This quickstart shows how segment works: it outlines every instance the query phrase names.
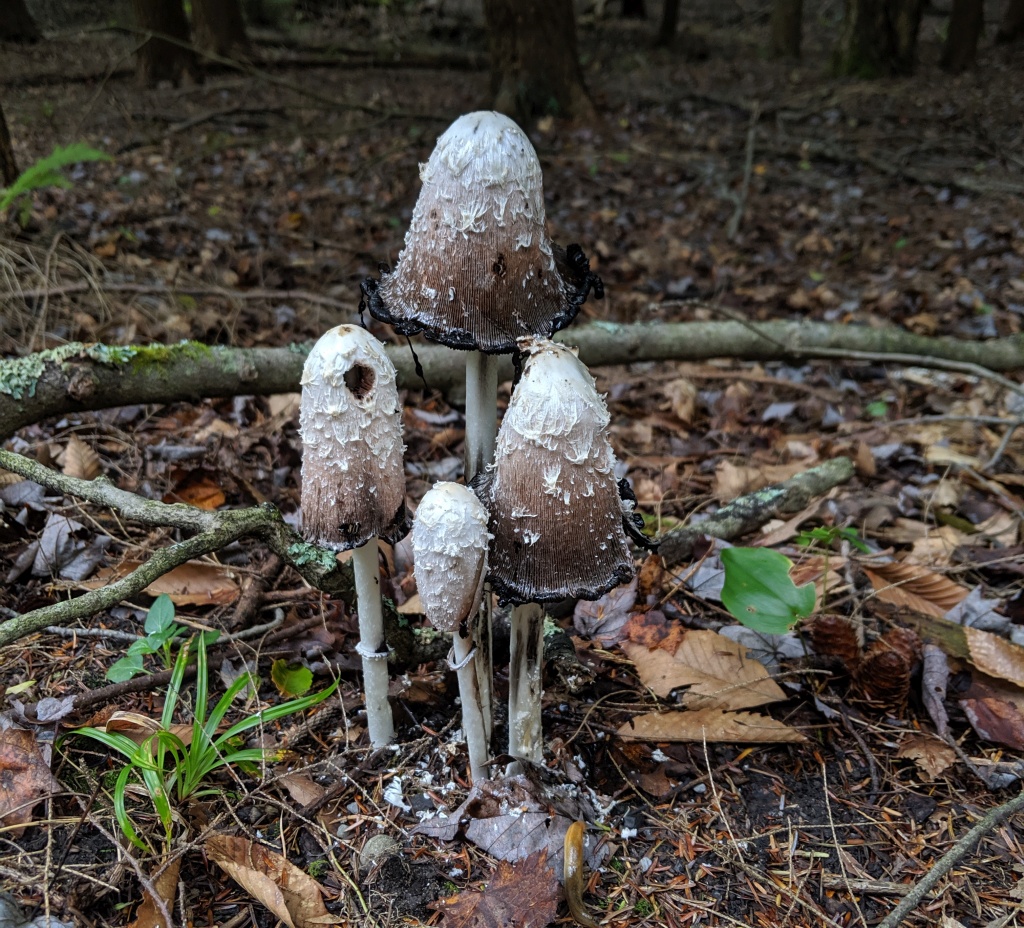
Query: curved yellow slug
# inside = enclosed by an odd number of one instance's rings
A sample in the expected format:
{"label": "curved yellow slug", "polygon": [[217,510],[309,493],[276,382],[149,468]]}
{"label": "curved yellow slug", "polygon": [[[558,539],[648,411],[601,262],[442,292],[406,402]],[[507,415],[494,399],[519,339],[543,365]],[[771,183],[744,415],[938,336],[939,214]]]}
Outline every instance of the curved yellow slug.
{"label": "curved yellow slug", "polygon": [[598,924],[587,915],[582,898],[584,885],[583,872],[584,863],[583,840],[585,832],[585,822],[576,820],[570,826],[565,836],[564,845],[563,879],[565,895],[571,915],[576,922],[585,928],[601,928]]}

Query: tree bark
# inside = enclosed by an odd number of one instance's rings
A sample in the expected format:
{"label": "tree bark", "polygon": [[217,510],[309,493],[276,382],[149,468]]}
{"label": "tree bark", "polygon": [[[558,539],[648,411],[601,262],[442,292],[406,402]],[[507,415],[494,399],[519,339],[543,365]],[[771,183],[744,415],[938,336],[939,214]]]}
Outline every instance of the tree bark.
{"label": "tree bark", "polygon": [[661,19],[655,43],[657,47],[666,48],[671,47],[675,39],[677,29],[679,12],[679,0],[664,0]]}
{"label": "tree bark", "polygon": [[951,73],[960,73],[972,67],[976,60],[978,42],[984,26],[984,0],[953,0],[946,41],[940,63],[942,68]]}
{"label": "tree bark", "polygon": [[494,108],[526,123],[546,114],[573,119],[586,119],[594,116],[594,109],[585,86],[577,48],[575,18],[572,0],[483,0],[491,57],[491,87],[494,98]]}
{"label": "tree bark", "polygon": [[646,19],[647,15],[645,0],[623,0],[622,5],[621,14],[623,18],[632,19]]}
{"label": "tree bark", "polygon": [[[306,353],[293,347],[251,349],[211,347],[195,343],[137,348],[71,344],[30,356],[0,362],[0,439],[43,418],[128,404],[192,402],[200,398],[297,392]],[[580,349],[580,359],[590,367],[660,360],[705,360],[718,357],[766,361],[833,357],[853,352],[870,353],[874,360],[950,369],[974,365],[992,371],[1024,371],[1024,334],[980,342],[921,336],[896,328],[872,328],[800,321],[748,323],[731,322],[583,325],[555,337]],[[430,387],[449,394],[464,387],[465,361],[461,353],[434,344],[419,344],[415,348]],[[402,388],[421,386],[408,346],[397,343],[387,346]],[[500,379],[512,378],[512,361],[505,355],[498,361]]]}
{"label": "tree bark", "polygon": [[178,85],[186,74],[194,76],[196,72],[194,52],[189,46],[189,28],[180,0],[131,0],[136,26],[144,33],[154,33],[153,37],[143,41],[137,53],[136,66],[137,77],[144,86],[154,86],[164,80]]}
{"label": "tree bark", "polygon": [[847,0],[844,22],[834,59],[834,70],[838,75],[870,78],[913,73],[916,62],[917,40],[925,0]]}
{"label": "tree bark", "polygon": [[246,56],[250,51],[250,46],[246,35],[240,0],[192,0],[193,29],[196,43],[200,49],[221,57],[234,58]]}
{"label": "tree bark", "polygon": [[20,174],[16,161],[8,128],[2,107],[0,105],[0,180],[4,186],[10,186]]}
{"label": "tree bark", "polygon": [[41,35],[37,25],[29,13],[23,0],[4,0],[0,5],[0,40],[22,43],[32,43],[38,41]]}
{"label": "tree bark", "polygon": [[803,0],[774,0],[771,17],[771,55],[775,58],[800,58],[801,52]]}
{"label": "tree bark", "polygon": [[995,38],[996,42],[1003,43],[1013,42],[1024,36],[1024,0],[1010,0],[1003,19]]}

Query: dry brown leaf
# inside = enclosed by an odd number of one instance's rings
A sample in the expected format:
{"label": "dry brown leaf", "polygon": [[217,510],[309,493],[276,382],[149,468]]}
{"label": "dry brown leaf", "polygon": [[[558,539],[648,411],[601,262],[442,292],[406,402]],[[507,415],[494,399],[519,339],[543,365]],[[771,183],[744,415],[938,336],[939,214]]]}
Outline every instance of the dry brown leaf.
{"label": "dry brown leaf", "polygon": [[683,705],[695,709],[735,709],[750,708],[785,699],[785,692],[771,679],[763,664],[747,656],[747,648],[715,632],[700,630],[687,631],[673,655],[662,649],[651,650],[629,640],[619,645],[636,666],[640,680],[657,695],[665,698],[677,687],[689,687],[682,695]]}
{"label": "dry brown leaf", "polygon": [[910,759],[916,763],[928,780],[932,780],[957,761],[956,752],[944,742],[937,738],[924,735],[916,735],[908,738],[904,741],[897,752],[896,757]]}
{"label": "dry brown leaf", "polygon": [[22,482],[25,478],[12,472],[0,469],[0,489]]}
{"label": "dry brown leaf", "polygon": [[864,571],[881,601],[938,618],[942,617],[969,594],[968,590],[944,576],[917,565],[900,562],[864,566]]}
{"label": "dry brown leaf", "polygon": [[[181,857],[177,857],[166,866],[152,882],[153,887],[163,901],[168,911],[173,917],[178,878],[181,862]],[[159,907],[150,892],[146,890],[144,894],[144,898],[129,928],[170,928],[161,915]]]}
{"label": "dry brown leaf", "polygon": [[713,493],[719,501],[726,502],[764,487],[787,480],[807,469],[808,465],[805,461],[794,462],[782,465],[735,465],[728,461],[723,461],[716,467]]}
{"label": "dry brown leaf", "polygon": [[293,800],[303,806],[307,806],[314,802],[321,800],[326,794],[326,788],[305,775],[296,773],[289,773],[278,778],[277,782],[285,788]]}
{"label": "dry brown leaf", "polygon": [[698,389],[693,382],[686,378],[679,378],[662,385],[662,391],[668,401],[668,407],[672,412],[682,423],[689,425],[695,420]]}
{"label": "dry brown leaf", "polygon": [[493,928],[497,926],[515,926],[519,928],[544,928],[556,918],[559,893],[559,885],[555,871],[547,862],[547,852],[543,850],[530,855],[515,865],[503,860],[499,861],[492,878],[485,890],[466,890],[454,897],[441,901],[433,906],[444,913],[444,925],[448,928]]}
{"label": "dry brown leaf", "polygon": [[950,565],[954,551],[960,546],[969,542],[969,535],[949,525],[932,530],[927,536],[915,541],[911,550],[905,557],[905,563],[925,566],[946,567]]}
{"label": "dry brown leaf", "polygon": [[[225,605],[234,602],[239,594],[239,588],[228,569],[220,566],[194,562],[189,562],[175,568],[159,578],[147,587],[145,592],[154,597],[166,593],[176,605]],[[75,584],[75,588],[96,589],[105,586],[122,578],[141,566],[141,562],[126,560],[117,566],[99,571],[89,580]]]}
{"label": "dry brown leaf", "polygon": [[259,844],[240,837],[213,835],[206,842],[207,856],[221,867],[255,899],[268,909],[289,928],[304,928],[341,923],[340,919],[331,918],[324,904],[321,886],[307,874],[280,855]]}
{"label": "dry brown leaf", "polygon": [[623,724],[617,731],[619,737],[629,740],[699,742],[771,743],[784,742],[803,742],[807,739],[798,731],[769,717],[749,712],[726,712],[720,709],[705,709],[693,711],[676,711],[642,714]]}
{"label": "dry brown leaf", "polygon": [[73,433],[63,453],[62,472],[67,476],[85,480],[93,480],[102,473],[102,466],[98,454],[85,442]]}
{"label": "dry brown leaf", "polygon": [[424,610],[419,593],[417,592],[402,604],[396,607],[396,611],[400,614],[407,615],[422,615]]}
{"label": "dry brown leaf", "polygon": [[[141,744],[148,738],[160,731],[161,727],[158,721],[140,713],[129,711],[119,710],[112,713],[104,725],[105,731],[123,734],[137,744]],[[187,747],[191,742],[194,727],[190,724],[175,723],[170,726],[169,731],[180,739]]]}
{"label": "dry brown leaf", "polygon": [[964,633],[969,652],[969,658],[978,669],[989,676],[1008,681],[1020,687],[1024,687],[1024,648],[997,635],[971,627],[964,627]]}
{"label": "dry brown leaf", "polygon": [[27,824],[31,822],[34,806],[46,795],[59,787],[41,753],[33,732],[23,729],[9,728],[0,732],[0,821],[6,833],[12,836],[20,835]]}
{"label": "dry brown leaf", "polygon": [[226,502],[226,495],[211,474],[202,470],[195,470],[187,473],[174,487],[173,491],[164,495],[163,502],[172,504],[182,502],[203,510],[214,511]]}

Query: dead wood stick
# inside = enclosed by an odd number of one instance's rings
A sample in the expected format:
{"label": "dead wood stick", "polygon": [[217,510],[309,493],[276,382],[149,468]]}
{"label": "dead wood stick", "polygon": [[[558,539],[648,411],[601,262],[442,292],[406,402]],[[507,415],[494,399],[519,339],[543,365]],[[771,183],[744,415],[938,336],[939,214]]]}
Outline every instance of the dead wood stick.
{"label": "dead wood stick", "polygon": [[1024,789],[1016,797],[990,811],[937,861],[923,878],[917,882],[892,912],[879,924],[877,928],[897,928],[907,916],[913,912],[931,890],[959,863],[973,851],[978,841],[991,833],[1012,815],[1024,809]]}
{"label": "dead wood stick", "polygon": [[[131,404],[194,401],[198,398],[297,392],[307,349],[298,345],[281,348],[232,348],[188,342],[176,345],[141,347],[73,344],[0,363],[0,438],[46,417]],[[1024,334],[978,342],[921,336],[894,327],[878,329],[801,321],[747,322],[731,321],[643,324],[592,323],[562,332],[558,339],[579,348],[581,358],[589,367],[667,360],[706,360],[712,358],[775,361],[825,357],[950,369],[974,376],[1024,369]],[[464,357],[440,345],[422,344],[415,348],[432,388],[451,393],[464,383]],[[387,347],[403,387],[416,387],[420,382],[408,346],[396,343]],[[501,358],[498,376],[506,380],[512,377],[511,360]],[[998,377],[1004,387],[1014,382]]]}
{"label": "dead wood stick", "polygon": [[772,518],[782,514],[796,512],[803,508],[814,498],[849,480],[855,471],[849,458],[838,457],[801,473],[781,483],[761,489],[733,501],[705,520],[695,525],[687,525],[670,531],[660,540],[658,552],[668,568],[690,560],[695,543],[704,535],[725,540],[733,540],[758,528]]}
{"label": "dead wood stick", "polygon": [[739,231],[747,205],[750,185],[753,169],[757,125],[761,114],[759,103],[755,103],[751,111],[746,141],[745,152],[744,170],[740,190],[736,200],[735,210],[727,225],[726,234],[729,241],[734,241]]}

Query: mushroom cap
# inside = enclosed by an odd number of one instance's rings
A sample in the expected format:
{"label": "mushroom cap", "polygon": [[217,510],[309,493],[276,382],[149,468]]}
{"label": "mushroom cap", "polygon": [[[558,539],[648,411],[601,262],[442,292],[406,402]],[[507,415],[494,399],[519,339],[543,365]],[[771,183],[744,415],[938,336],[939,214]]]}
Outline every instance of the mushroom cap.
{"label": "mushroom cap", "polygon": [[414,574],[426,617],[437,630],[454,632],[462,621],[470,617],[479,605],[486,572],[489,536],[487,511],[473,492],[465,486],[449,482],[441,482],[434,485],[424,496],[417,510],[412,529],[412,543],[414,558]]}
{"label": "mushroom cap", "polygon": [[376,536],[392,543],[407,533],[401,416],[395,370],[379,341],[359,326],[341,325],[329,331],[318,340],[305,362],[301,383],[300,432],[303,443],[301,503],[303,530],[306,539],[336,551],[357,547]]}
{"label": "mushroom cap", "polygon": [[542,339],[522,339],[519,346],[528,356],[497,436],[495,459],[481,487],[488,501],[492,541],[489,578],[500,599],[519,603],[556,601],[567,598],[593,599],[631,578],[635,570],[622,525],[623,512],[614,471],[615,458],[606,432],[610,416],[590,374],[570,348]]}
{"label": "mushroom cap", "polygon": [[513,351],[517,338],[529,334],[549,335],[572,322],[591,288],[600,296],[602,286],[577,245],[564,252],[549,241],[546,232],[541,168],[535,151],[526,134],[508,116],[483,110],[459,117],[440,137],[428,161],[420,169],[422,186],[395,270],[379,282],[369,279],[362,288],[371,314],[405,334],[424,333],[426,337],[459,349],[475,349],[488,353],[507,353]]}

